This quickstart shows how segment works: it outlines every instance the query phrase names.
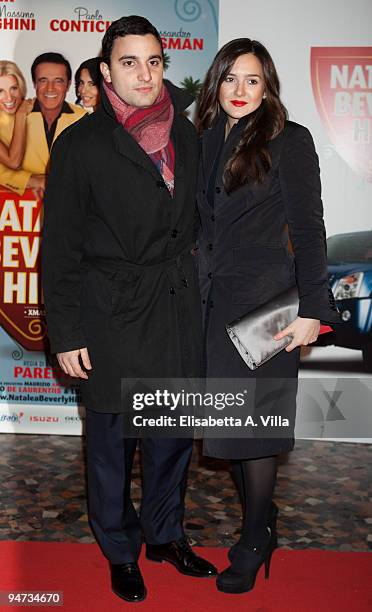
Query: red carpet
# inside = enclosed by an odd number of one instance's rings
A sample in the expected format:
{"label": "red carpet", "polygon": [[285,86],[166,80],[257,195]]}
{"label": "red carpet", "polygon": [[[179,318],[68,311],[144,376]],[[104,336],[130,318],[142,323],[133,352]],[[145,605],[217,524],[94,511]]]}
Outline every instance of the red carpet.
{"label": "red carpet", "polygon": [[[228,595],[218,592],[215,588],[214,580],[190,578],[181,575],[169,564],[155,564],[143,559],[140,563],[145,577],[148,593],[146,602],[131,605],[114,596],[110,591],[108,565],[95,544],[20,542],[0,542],[0,590],[43,591],[64,591],[64,606],[49,608],[34,606],[32,610],[61,610],[65,612],[113,612],[125,609],[158,612],[172,610],[179,612],[200,611],[299,612],[360,612],[372,610],[372,553],[343,553],[313,550],[299,551],[278,550],[273,554],[270,580],[265,582],[261,568],[254,590],[243,595]],[[201,552],[220,569],[226,566],[226,549],[200,548]],[[28,608],[16,606],[1,610],[23,610]]]}

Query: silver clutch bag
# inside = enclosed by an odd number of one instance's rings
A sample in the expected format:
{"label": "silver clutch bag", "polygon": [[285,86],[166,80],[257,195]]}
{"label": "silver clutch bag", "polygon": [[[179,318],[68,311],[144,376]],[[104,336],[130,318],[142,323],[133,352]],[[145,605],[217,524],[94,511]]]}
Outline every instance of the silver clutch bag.
{"label": "silver clutch bag", "polygon": [[255,309],[244,316],[226,325],[227,333],[241,356],[250,369],[254,370],[284,349],[292,340],[292,336],[287,336],[277,342],[272,337],[281,331],[297,318],[299,303],[297,286],[294,286],[275,297],[265,304]]}

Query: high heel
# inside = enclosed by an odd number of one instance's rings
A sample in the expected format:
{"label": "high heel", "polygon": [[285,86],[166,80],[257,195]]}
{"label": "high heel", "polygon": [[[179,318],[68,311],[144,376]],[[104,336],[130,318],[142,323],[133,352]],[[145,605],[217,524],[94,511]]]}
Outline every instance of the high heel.
{"label": "high heel", "polygon": [[271,504],[269,514],[268,527],[270,528],[272,540],[275,545],[274,548],[278,547],[277,524],[278,511],[278,507],[274,501],[272,501]]}
{"label": "high heel", "polygon": [[[278,547],[277,525],[278,507],[274,501],[272,501],[270,506],[268,523],[267,525],[271,532],[271,536],[274,546],[274,548]],[[229,549],[228,554],[228,558],[231,563],[237,550],[241,544],[240,540]]]}
{"label": "high heel", "polygon": [[233,560],[231,565],[218,575],[216,584],[219,591],[232,594],[244,593],[253,589],[258,572],[261,566],[264,565],[265,573],[265,579],[269,578],[272,555],[276,547],[276,539],[268,526],[268,539],[265,545],[261,548],[254,546],[245,546],[241,545],[236,549]]}
{"label": "high heel", "polygon": [[265,580],[269,579],[270,568],[271,564],[271,559],[274,551],[277,547],[277,543],[272,542],[270,549],[264,560],[265,570]]}

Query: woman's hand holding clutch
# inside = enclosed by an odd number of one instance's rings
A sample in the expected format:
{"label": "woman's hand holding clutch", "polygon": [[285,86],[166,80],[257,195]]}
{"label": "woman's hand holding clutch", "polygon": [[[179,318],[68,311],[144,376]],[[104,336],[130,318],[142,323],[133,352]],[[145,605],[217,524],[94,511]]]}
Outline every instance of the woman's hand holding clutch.
{"label": "woman's hand holding clutch", "polygon": [[274,336],[275,341],[289,335],[293,337],[291,342],[285,349],[288,353],[298,346],[307,345],[316,341],[318,337],[320,329],[320,322],[318,319],[314,319],[297,317],[293,322],[280,332]]}

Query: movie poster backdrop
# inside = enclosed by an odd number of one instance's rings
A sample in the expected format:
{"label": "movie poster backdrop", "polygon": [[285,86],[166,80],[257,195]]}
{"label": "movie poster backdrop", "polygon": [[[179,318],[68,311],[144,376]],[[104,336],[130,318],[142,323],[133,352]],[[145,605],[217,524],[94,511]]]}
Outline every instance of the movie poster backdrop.
{"label": "movie poster backdrop", "polygon": [[[51,362],[47,352],[47,333],[40,279],[40,249],[42,237],[43,206],[36,191],[31,189],[10,189],[0,184],[0,432],[68,434],[80,435],[85,412],[80,403],[79,387],[76,381],[66,376]],[[199,90],[206,71],[217,50],[218,40],[218,0],[161,0],[156,2],[148,0],[106,0],[102,2],[77,2],[73,0],[0,0],[1,59],[15,62],[23,74],[27,84],[27,97],[35,97],[30,68],[35,57],[44,52],[53,51],[62,53],[71,64],[73,75],[83,60],[99,55],[102,37],[112,21],[124,15],[139,14],[148,18],[159,29],[165,50],[166,77],[195,96]],[[5,137],[6,118],[3,109],[0,113],[0,140]],[[74,104],[76,99],[73,79],[65,101]],[[33,144],[36,157],[43,147],[41,142]]]}

